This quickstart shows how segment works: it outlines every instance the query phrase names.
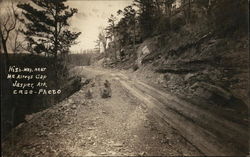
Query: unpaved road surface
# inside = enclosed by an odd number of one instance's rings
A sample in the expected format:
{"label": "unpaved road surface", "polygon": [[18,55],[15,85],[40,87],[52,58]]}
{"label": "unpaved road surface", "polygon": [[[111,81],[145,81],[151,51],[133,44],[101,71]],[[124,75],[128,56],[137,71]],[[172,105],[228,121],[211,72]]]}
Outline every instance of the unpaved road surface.
{"label": "unpaved road surface", "polygon": [[[56,105],[46,110],[32,115],[28,121],[15,128],[7,140],[2,144],[3,152],[3,156],[56,156],[60,155],[65,156],[108,156],[112,155],[117,156],[177,156],[182,155],[186,156],[217,155],[234,155],[240,152],[231,145],[230,141],[222,141],[212,133],[222,130],[229,130],[222,137],[228,134],[233,135],[239,133],[243,135],[248,134],[236,124],[219,118],[209,113],[189,104],[170,94],[159,90],[126,74],[115,71],[100,69],[92,67],[78,67],[73,70],[78,75],[92,79],[89,83],[80,90],[67,99]],[[100,92],[106,79],[111,83],[112,97],[104,99],[100,97]],[[239,145],[247,140],[240,136],[231,136],[230,140],[239,139]],[[86,98],[86,91],[91,91],[92,99]]]}

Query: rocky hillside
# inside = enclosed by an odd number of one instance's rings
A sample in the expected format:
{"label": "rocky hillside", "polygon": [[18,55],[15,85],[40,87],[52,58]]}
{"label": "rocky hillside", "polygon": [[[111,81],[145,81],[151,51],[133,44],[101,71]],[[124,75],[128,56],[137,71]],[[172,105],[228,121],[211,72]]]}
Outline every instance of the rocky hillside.
{"label": "rocky hillside", "polygon": [[[231,38],[220,38],[213,36],[210,34],[206,34],[196,39],[187,39],[182,42],[176,43],[174,40],[178,41],[178,36],[175,36],[173,40],[173,37],[165,37],[169,41],[165,48],[158,48],[155,41],[160,40],[159,38],[154,38],[152,42],[145,42],[137,52],[139,56],[137,61],[140,68],[149,67],[157,73],[165,75],[163,80],[167,87],[173,89],[178,88],[175,86],[181,85],[188,89],[193,91],[198,86],[202,86],[218,92],[225,98],[230,98],[231,95],[243,100],[246,104],[247,100],[248,64],[248,41],[247,37]],[[181,39],[186,38],[185,36],[180,36]]]}
{"label": "rocky hillside", "polygon": [[[209,32],[207,34],[203,34],[192,36],[188,34],[184,35],[180,33],[174,33],[169,36],[158,36],[147,40],[141,44],[137,50],[138,59],[135,61],[138,66],[138,70],[134,73],[141,75],[152,82],[164,87],[167,90],[185,98],[192,99],[198,104],[201,104],[202,100],[221,108],[230,111],[229,116],[233,114],[234,115],[239,114],[244,117],[243,123],[247,124],[248,120],[247,118],[248,90],[248,85],[249,71],[248,66],[249,62],[248,57],[248,39],[245,35],[239,36],[227,37],[221,38]],[[167,43],[163,45],[158,45],[163,41]],[[205,106],[209,108],[210,106]]]}
{"label": "rocky hillside", "polygon": [[[133,69],[138,77],[147,79],[148,81],[161,87],[185,99],[206,109],[223,116],[233,121],[238,122],[247,126],[249,122],[248,113],[248,107],[250,107],[248,102],[249,92],[248,88],[249,72],[249,60],[248,45],[249,43],[244,20],[244,1],[238,2],[233,1],[230,3],[227,1],[214,2],[214,8],[210,8],[210,15],[198,13],[203,10],[196,1],[192,4],[195,17],[195,21],[186,22],[182,20],[186,18],[181,12],[177,12],[172,18],[172,31],[167,31],[156,34],[146,38],[140,43],[133,45],[123,47],[124,51],[122,57],[118,57],[117,61],[106,59],[105,66],[127,69]],[[152,30],[152,32],[157,31],[157,27]]]}

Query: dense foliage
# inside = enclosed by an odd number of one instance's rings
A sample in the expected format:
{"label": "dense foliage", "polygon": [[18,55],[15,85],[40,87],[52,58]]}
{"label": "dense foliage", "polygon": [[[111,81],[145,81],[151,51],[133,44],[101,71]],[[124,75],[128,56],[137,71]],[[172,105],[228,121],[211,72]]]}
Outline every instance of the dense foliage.
{"label": "dense foliage", "polygon": [[[126,7],[122,10],[117,10],[117,18],[113,14],[109,19],[109,25],[106,29],[106,38],[112,39],[110,43],[105,42],[105,48],[108,44],[107,52],[114,54],[116,60],[117,51],[121,51],[125,47],[132,44],[134,48],[136,44],[140,43],[148,38],[159,35],[166,35],[172,32],[177,32],[182,28],[186,28],[190,27],[194,29],[198,27],[202,30],[216,33],[219,35],[226,35],[231,34],[236,31],[247,31],[247,26],[248,4],[247,0],[172,0],[134,0],[133,4]],[[99,36],[100,40],[104,39],[103,31]]]}

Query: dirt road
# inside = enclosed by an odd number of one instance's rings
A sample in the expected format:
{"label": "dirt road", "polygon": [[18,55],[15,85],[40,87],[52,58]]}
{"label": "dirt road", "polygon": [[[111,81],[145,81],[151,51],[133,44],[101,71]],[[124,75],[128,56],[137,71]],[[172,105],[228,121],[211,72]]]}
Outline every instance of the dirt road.
{"label": "dirt road", "polygon": [[[32,115],[30,120],[13,130],[12,135],[2,146],[5,156],[51,156],[55,155],[86,156],[102,156],[109,155],[119,156],[123,155],[128,156],[139,155],[154,156],[152,155],[169,156],[190,155],[194,156],[205,155],[234,155],[240,153],[237,148],[230,144],[230,140],[245,141],[241,136],[233,136],[239,133],[243,135],[248,134],[236,124],[219,118],[210,113],[205,111],[170,94],[159,90],[147,84],[121,72],[94,68],[95,67],[78,67],[74,69],[73,73],[91,79],[88,85],[84,86],[81,90],[62,102],[42,112]],[[110,98],[103,99],[100,95],[100,91],[103,87],[104,80],[108,80],[111,84],[112,94]],[[228,130],[219,138],[214,135],[221,130]],[[85,96],[87,91],[91,91],[93,98],[88,100]],[[228,141],[223,141],[224,137],[232,136]]]}
{"label": "dirt road", "polygon": [[246,155],[249,147],[248,144],[248,140],[249,134],[246,127],[230,121],[218,115],[212,113],[196,105],[187,102],[171,94],[149,85],[143,81],[136,78],[130,73],[117,71],[92,68],[88,67],[89,68],[84,67],[81,70],[89,73],[94,72],[98,74],[105,75],[120,82],[120,85],[126,89],[132,95],[136,97],[138,101],[142,102],[149,111],[157,120],[159,122],[163,123],[163,125],[169,125],[173,127],[184,137],[203,153],[210,156],[219,155]]}

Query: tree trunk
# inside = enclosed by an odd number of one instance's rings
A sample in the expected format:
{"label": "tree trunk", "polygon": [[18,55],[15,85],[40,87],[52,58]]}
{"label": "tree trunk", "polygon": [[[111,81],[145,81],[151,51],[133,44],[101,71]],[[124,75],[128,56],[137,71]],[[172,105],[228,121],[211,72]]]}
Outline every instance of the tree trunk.
{"label": "tree trunk", "polygon": [[114,57],[115,63],[117,60],[116,47],[115,39],[114,41]]}
{"label": "tree trunk", "polygon": [[156,3],[158,15],[161,15],[161,11],[159,2],[156,0],[155,3]]}
{"label": "tree trunk", "polygon": [[164,2],[165,7],[164,5],[165,11],[165,15],[167,15],[168,11],[168,9],[167,0],[165,0],[165,4]]}
{"label": "tree trunk", "polygon": [[188,12],[188,20],[190,24],[191,18],[191,0],[189,0],[188,5],[188,9],[189,7]]}
{"label": "tree trunk", "polygon": [[135,46],[136,36],[136,32],[135,21],[134,23],[134,27],[133,32],[134,30],[133,34],[134,32],[133,44],[133,48],[135,53]]}
{"label": "tree trunk", "polygon": [[113,40],[114,44],[114,53],[115,63],[117,60],[116,47],[115,34],[115,29],[114,31],[115,24],[113,20],[112,26],[113,24],[112,28],[113,26],[112,31],[114,38],[114,42]]}
{"label": "tree trunk", "polygon": [[55,46],[54,49],[55,53],[54,51],[55,57],[55,59],[57,59],[58,45],[58,18],[57,20],[58,16],[58,6],[56,5],[55,21],[55,43],[54,41]]}
{"label": "tree trunk", "polygon": [[172,29],[172,6],[173,5],[169,4],[169,20],[170,32]]}
{"label": "tree trunk", "polygon": [[[5,63],[6,68],[7,68],[8,68],[9,64],[9,59],[8,52],[6,44],[6,40],[3,39],[2,33],[1,33],[2,47],[3,47],[4,55],[4,59],[3,60]],[[5,69],[5,71],[6,70],[8,69]]]}

